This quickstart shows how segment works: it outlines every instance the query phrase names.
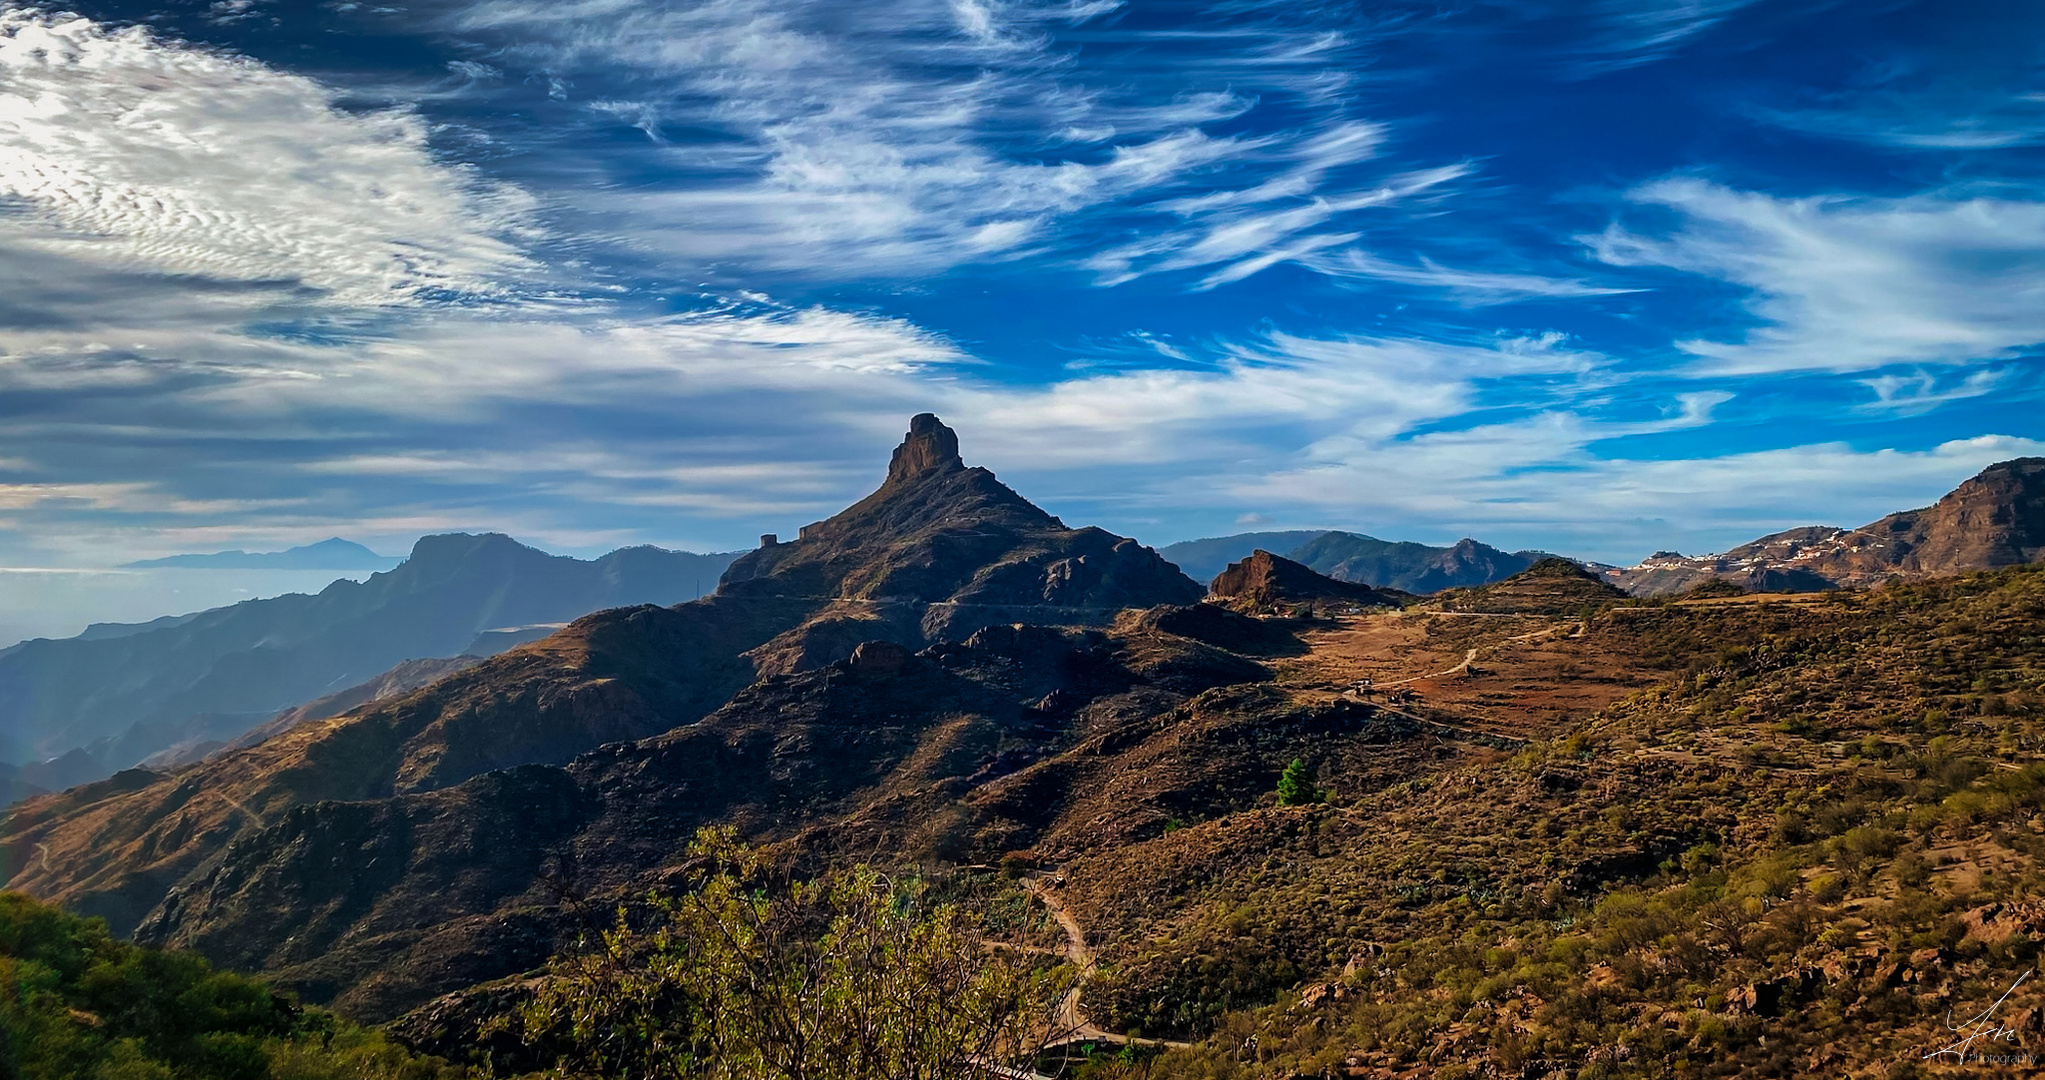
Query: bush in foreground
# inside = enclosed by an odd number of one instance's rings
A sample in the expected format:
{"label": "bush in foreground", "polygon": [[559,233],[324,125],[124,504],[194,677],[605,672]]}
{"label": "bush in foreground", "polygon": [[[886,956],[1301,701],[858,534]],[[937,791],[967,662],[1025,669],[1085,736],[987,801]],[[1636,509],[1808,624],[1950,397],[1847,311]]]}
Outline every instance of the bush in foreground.
{"label": "bush in foreground", "polygon": [[0,1078],[46,1080],[454,1080],[464,1074],[437,1061],[412,1055],[377,1033],[357,1028],[323,1011],[303,1008],[254,979],[216,971],[196,954],[144,948],[114,939],[101,920],[81,918],[18,893],[0,894]]}

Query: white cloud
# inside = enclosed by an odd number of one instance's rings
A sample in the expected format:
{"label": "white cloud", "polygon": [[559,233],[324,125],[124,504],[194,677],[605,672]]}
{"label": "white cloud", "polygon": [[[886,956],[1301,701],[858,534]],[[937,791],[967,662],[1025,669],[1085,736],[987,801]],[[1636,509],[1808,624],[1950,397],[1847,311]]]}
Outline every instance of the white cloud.
{"label": "white cloud", "polygon": [[1299,262],[1329,277],[1362,281],[1388,281],[1443,289],[1471,306],[1506,302],[1529,297],[1581,297],[1626,294],[1640,289],[1598,285],[1579,279],[1549,277],[1536,274],[1466,270],[1442,266],[1424,256],[1417,259],[1417,265],[1399,264],[1354,247],[1324,255],[1315,254],[1299,256]]}
{"label": "white cloud", "polygon": [[2045,452],[2045,441],[2000,434],[1950,441],[1925,450],[1862,449],[1829,441],[1705,457],[1653,458],[1614,452],[1609,440],[1706,426],[1718,400],[1677,401],[1660,421],[1603,422],[1565,411],[1549,411],[1523,420],[1401,439],[1337,439],[1312,446],[1299,466],[1243,479],[1229,492],[1242,503],[1293,508],[1286,518],[1366,529],[1387,527],[1401,535],[1441,541],[1472,534],[1496,543],[1538,543],[1574,555],[1630,564],[1654,549],[1717,550],[1784,528],[1805,524],[1860,525],[1897,510],[1926,504],[1992,462]]}
{"label": "white cloud", "polygon": [[1875,400],[1862,406],[1862,410],[1899,416],[1912,416],[1925,414],[1946,403],[1980,397],[2008,387],[2013,383],[2014,370],[2008,367],[1971,371],[1958,379],[1942,378],[1941,373],[1921,370],[1910,373],[1888,373],[1860,381],[1875,395]]}
{"label": "white cloud", "polygon": [[490,293],[503,275],[526,270],[526,261],[507,239],[528,207],[522,195],[434,161],[421,120],[403,111],[351,114],[338,109],[333,92],[309,80],[215,51],[158,40],[142,29],[110,30],[89,20],[0,5],[0,196],[18,211],[0,218],[0,243],[10,260],[77,261],[92,265],[229,281],[303,285],[342,305],[406,303],[437,293]]}
{"label": "white cloud", "polygon": [[1699,179],[1679,178],[1655,182],[1632,193],[1634,202],[1675,211],[1680,223],[1667,235],[1649,236],[1614,225],[1586,241],[1598,257],[1614,265],[1666,267],[1725,280],[1753,291],[1746,308],[1760,321],[1739,340],[1693,340],[1679,343],[1706,373],[1727,374],[1802,370],[1852,372],[1903,364],[1958,364],[2005,358],[2045,340],[2045,202],[1932,194],[1893,199],[1831,197],[1787,198],[1735,190]]}

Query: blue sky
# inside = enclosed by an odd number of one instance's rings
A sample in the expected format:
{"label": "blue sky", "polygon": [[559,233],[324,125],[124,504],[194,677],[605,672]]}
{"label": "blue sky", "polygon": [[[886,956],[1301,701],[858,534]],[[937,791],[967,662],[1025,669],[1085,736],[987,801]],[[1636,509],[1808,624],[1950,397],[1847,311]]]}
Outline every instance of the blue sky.
{"label": "blue sky", "polygon": [[1325,526],[1441,543],[1465,535],[1629,564],[1655,549],[1715,550],[1794,523],[1856,524],[1935,497],[1993,460],[2045,452],[2039,345],[2045,341],[2045,11],[2034,4],[1655,0],[1393,3],[914,0],[440,0],[392,5],[264,0],[39,7],[0,1],[0,559],[15,566],[106,565],[179,551],[274,549],[340,534],[394,552],[425,531],[499,529],[553,550],[590,553],[630,543],[726,550],[833,512],[875,484],[910,413],[935,410],[961,430],[966,454],[1054,512],[1156,543],[1256,528]]}

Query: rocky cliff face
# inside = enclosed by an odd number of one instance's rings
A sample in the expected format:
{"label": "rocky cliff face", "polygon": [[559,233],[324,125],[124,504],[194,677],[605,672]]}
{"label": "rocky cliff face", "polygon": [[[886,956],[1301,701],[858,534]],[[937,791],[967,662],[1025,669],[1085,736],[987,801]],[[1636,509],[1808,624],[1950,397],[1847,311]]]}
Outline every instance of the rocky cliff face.
{"label": "rocky cliff face", "polygon": [[1875,584],[1892,576],[1927,577],[2029,563],[2045,558],[2045,458],[2024,458],[1993,464],[1928,507],[1896,513],[1856,529],[1811,525],[1771,534],[1718,555],[1691,557],[1662,551],[1641,564],[1613,575],[1611,580],[1636,596],[1681,592],[1716,577],[1759,591],[1811,591]]}
{"label": "rocky cliff face", "polygon": [[911,649],[968,638],[979,627],[1024,621],[1096,626],[1112,622],[1121,607],[1192,602],[1201,590],[1147,548],[1097,529],[1069,529],[958,456],[956,436],[933,417],[917,417],[880,490],[791,543],[764,548],[737,561],[714,596],[668,608],[645,606],[598,612],[541,641],[525,645],[394,699],[373,702],[338,718],[304,722],[267,741],[164,776],[138,770],[104,784],[28,801],[0,819],[0,864],[7,886],[65,902],[126,932],[145,919],[162,940],[210,940],[182,901],[155,911],[182,881],[214,872],[246,834],[273,829],[313,802],[403,799],[431,807],[434,794],[502,769],[563,764],[599,746],[642,739],[695,723],[763,676],[823,670],[852,655],[862,641],[895,641]]}

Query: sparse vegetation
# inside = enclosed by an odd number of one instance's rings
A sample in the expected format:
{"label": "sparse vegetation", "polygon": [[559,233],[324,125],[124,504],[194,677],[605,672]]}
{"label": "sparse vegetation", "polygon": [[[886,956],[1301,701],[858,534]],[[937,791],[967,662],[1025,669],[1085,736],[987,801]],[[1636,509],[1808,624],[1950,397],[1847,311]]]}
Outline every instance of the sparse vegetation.
{"label": "sparse vegetation", "polygon": [[[2045,568],[2023,568],[1798,605],[1661,606],[1612,613],[1650,649],[1667,649],[1670,678],[1562,735],[1496,761],[1467,763],[1366,796],[1346,810],[1268,809],[1173,836],[1176,861],[1209,851],[1203,886],[1103,951],[1121,962],[1091,1001],[1106,1022],[1211,1034],[1198,1048],[1160,1059],[1155,1076],[1391,1075],[1420,1064],[1490,1076],[1566,1068],[1572,1076],[1852,1074],[1885,1062],[1915,1062],[1952,1041],[1945,1014],[1973,1015],[2040,964],[2045,898]],[[2026,981],[1998,1014],[2026,1041],[2045,1031],[2045,996]],[[1100,868],[1124,883],[1141,877],[1135,850]]]}

